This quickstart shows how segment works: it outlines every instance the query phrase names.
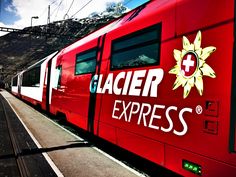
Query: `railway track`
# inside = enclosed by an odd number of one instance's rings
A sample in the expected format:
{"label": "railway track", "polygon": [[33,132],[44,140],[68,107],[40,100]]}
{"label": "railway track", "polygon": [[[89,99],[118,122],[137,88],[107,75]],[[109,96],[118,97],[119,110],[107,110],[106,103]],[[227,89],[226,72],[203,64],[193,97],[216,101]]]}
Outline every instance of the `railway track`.
{"label": "railway track", "polygon": [[30,136],[24,128],[24,127],[21,123],[4,98],[0,94],[0,125],[1,129],[0,135],[1,133],[0,152],[0,176],[30,177],[33,176],[50,176],[52,177],[57,176],[51,167],[45,159],[42,154],[42,152],[36,145],[33,141]]}
{"label": "railway track", "polygon": [[22,157],[20,156],[21,152],[21,150],[18,144],[16,134],[15,136],[14,130],[11,125],[10,120],[7,114],[6,109],[5,103],[4,103],[1,98],[1,105],[3,114],[2,117],[5,120],[8,134],[10,138],[11,145],[12,146],[8,148],[11,148],[13,150],[14,156],[16,161],[17,167],[19,171],[19,176],[29,176],[29,171],[28,171],[24,161]]}

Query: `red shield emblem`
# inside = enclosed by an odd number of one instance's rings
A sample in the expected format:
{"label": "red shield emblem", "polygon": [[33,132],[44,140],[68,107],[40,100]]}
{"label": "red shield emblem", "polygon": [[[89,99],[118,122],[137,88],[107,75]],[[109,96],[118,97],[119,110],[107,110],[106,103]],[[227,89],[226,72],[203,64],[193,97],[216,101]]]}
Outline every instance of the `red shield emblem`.
{"label": "red shield emblem", "polygon": [[183,76],[187,77],[191,77],[195,72],[197,68],[197,63],[198,61],[196,55],[192,52],[187,52],[189,53],[185,54],[181,62],[181,72]]}

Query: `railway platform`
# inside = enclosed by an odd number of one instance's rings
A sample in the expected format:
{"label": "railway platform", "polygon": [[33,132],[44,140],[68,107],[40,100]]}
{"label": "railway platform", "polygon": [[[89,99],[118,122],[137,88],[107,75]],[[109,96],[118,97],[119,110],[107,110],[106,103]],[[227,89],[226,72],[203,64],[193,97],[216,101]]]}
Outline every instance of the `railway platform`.
{"label": "railway platform", "polygon": [[10,177],[15,176],[58,176],[51,167],[48,162],[40,152],[39,154],[37,146],[28,133],[16,115],[2,95],[0,95],[0,141],[1,139],[0,148],[0,176]]}
{"label": "railway platform", "polygon": [[67,130],[46,117],[31,107],[4,90],[1,90],[0,95],[0,144],[0,176],[49,176],[67,176],[74,177],[98,176],[108,177],[112,176],[117,177],[127,177],[144,176],[144,175],[127,166],[123,163],[115,159],[101,150],[95,147],[90,143]]}

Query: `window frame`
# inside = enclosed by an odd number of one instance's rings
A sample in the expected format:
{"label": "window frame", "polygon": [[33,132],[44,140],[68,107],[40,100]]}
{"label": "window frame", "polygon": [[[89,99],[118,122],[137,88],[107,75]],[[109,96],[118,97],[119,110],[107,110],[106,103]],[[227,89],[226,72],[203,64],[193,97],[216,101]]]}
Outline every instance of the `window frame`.
{"label": "window frame", "polygon": [[[18,85],[18,75],[12,78],[12,86],[16,87]],[[16,85],[14,85],[14,82]],[[15,83],[16,82],[16,83]]]}
{"label": "window frame", "polygon": [[[150,66],[158,66],[160,65],[160,61],[161,43],[161,39],[162,25],[161,23],[157,23],[159,24],[152,25],[131,33],[124,36],[122,36],[111,41],[110,67],[110,71],[120,70],[134,68],[138,68]],[[113,55],[117,53],[121,53],[124,52],[137,48],[145,47],[146,46],[151,45],[153,44],[157,44],[158,46],[158,52],[157,61],[154,63],[137,66],[128,66],[117,68],[112,67],[113,59]],[[115,51],[114,48],[115,43],[123,41],[137,37],[140,35],[142,35],[144,33],[153,32],[151,31],[156,31],[157,35],[157,39],[154,39],[146,42],[133,45],[125,48],[119,49]]]}
{"label": "window frame", "polygon": [[[22,85],[21,83],[22,87],[40,87],[41,75],[41,65],[35,65],[35,66],[30,68],[23,73],[22,76]],[[28,73],[32,72],[32,71],[36,73],[37,74],[37,70],[36,72],[37,68],[39,71],[39,75],[35,75],[36,76],[34,79],[34,81],[37,76],[38,80],[39,78],[39,82],[36,84],[40,84],[38,85],[32,85],[32,82],[29,86],[29,79],[26,83],[25,85],[24,81],[25,83],[24,78],[25,73],[27,76],[28,74]]]}
{"label": "window frame", "polygon": [[[84,51],[77,53],[75,59],[74,75],[77,76],[87,74],[91,74],[96,72],[97,60],[98,51],[98,47],[94,47],[89,49],[88,49]],[[76,74],[76,68],[78,67],[76,67],[78,63],[80,63],[88,61],[92,61],[93,57],[87,58],[81,61],[77,62],[77,60],[78,56],[86,54],[91,52],[94,51],[95,51],[96,55],[95,56],[95,71],[93,72],[89,72]]]}
{"label": "window frame", "polygon": [[56,88],[60,88],[61,87],[62,73],[62,65],[58,65],[57,67],[56,65],[56,70],[59,70],[60,71],[59,74]]}

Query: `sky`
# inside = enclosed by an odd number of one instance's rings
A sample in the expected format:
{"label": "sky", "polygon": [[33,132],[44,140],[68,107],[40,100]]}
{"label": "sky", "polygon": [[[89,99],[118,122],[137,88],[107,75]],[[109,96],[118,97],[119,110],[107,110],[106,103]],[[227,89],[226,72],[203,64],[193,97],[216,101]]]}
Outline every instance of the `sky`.
{"label": "sky", "polygon": [[[25,27],[31,26],[31,17],[36,16],[40,17],[37,19],[32,19],[32,24],[33,26],[46,24],[48,15],[48,5],[50,5],[50,20],[51,22],[73,17],[78,19],[86,17],[93,12],[103,12],[106,8],[106,4],[114,2],[116,3],[121,2],[126,5],[129,9],[132,9],[148,1],[149,0],[0,0],[0,27],[9,27],[13,28],[22,29]],[[6,34],[5,32],[0,32],[0,36]],[[84,5],[85,7],[80,11],[79,11]]]}

